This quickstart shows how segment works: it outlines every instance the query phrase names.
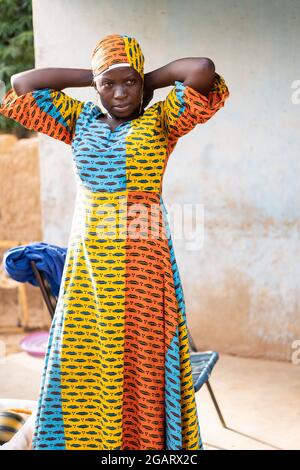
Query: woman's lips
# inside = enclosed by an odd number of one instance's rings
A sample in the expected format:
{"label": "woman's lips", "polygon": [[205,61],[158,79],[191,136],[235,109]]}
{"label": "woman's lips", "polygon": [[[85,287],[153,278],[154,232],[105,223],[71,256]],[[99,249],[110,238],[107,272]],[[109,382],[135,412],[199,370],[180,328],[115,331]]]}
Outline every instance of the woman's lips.
{"label": "woman's lips", "polygon": [[126,104],[128,105],[124,105],[114,106],[114,109],[120,110],[124,110],[130,107],[130,104]]}

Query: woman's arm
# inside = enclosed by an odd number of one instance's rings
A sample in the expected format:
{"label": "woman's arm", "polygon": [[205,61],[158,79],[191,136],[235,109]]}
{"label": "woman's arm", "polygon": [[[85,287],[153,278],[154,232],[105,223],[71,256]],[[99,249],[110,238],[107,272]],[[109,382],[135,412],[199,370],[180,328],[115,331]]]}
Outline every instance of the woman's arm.
{"label": "woman's arm", "polygon": [[41,68],[37,69],[34,69],[16,74],[11,77],[11,85],[18,96],[26,93],[45,88],[49,88],[57,90],[61,90],[65,88],[74,87],[81,87],[92,86],[93,75],[91,69],[65,68]]}
{"label": "woman's arm", "polygon": [[183,82],[184,85],[188,85],[205,96],[208,96],[208,94],[211,89],[215,76],[215,66],[212,60],[208,58],[201,58],[198,57],[194,58],[184,58],[173,61],[162,67],[145,74],[144,83],[145,92],[150,94],[155,89],[173,85],[175,84],[175,80]]}

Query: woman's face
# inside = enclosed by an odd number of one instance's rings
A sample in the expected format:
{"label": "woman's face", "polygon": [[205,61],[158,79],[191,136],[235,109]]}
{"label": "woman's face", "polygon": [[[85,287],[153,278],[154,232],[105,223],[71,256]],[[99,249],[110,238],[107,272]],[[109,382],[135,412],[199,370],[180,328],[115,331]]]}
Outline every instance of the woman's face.
{"label": "woman's face", "polygon": [[109,113],[119,119],[131,116],[139,112],[143,90],[143,82],[142,78],[134,68],[130,66],[120,66],[103,73],[100,77],[94,79],[96,89],[99,93],[102,104]]}

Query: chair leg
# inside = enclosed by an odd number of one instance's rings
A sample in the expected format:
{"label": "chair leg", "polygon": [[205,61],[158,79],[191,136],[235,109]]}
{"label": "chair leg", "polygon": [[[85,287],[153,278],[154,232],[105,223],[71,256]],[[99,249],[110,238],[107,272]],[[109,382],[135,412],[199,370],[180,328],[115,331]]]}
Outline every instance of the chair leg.
{"label": "chair leg", "polygon": [[227,428],[225,421],[219,406],[214,394],[211,386],[209,382],[209,380],[207,380],[206,385],[208,389],[210,395],[219,418],[224,428]]}
{"label": "chair leg", "polygon": [[273,448],[278,450],[282,450],[282,449],[274,445],[250,435],[234,429],[227,426],[215,396],[211,386],[208,380],[207,380],[206,384],[213,403],[223,427],[227,430],[231,431],[246,437],[256,441]]}

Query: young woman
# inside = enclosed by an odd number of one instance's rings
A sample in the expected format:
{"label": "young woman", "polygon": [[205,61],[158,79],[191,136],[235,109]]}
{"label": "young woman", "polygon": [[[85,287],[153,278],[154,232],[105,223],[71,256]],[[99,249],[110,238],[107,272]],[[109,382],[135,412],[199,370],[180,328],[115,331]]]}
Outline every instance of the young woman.
{"label": "young woman", "polygon": [[[12,86],[2,101],[0,112],[25,126],[71,145],[77,182],[77,196],[66,261],[55,315],[52,323],[41,385],[33,438],[33,449],[170,450],[203,450],[196,406],[189,351],[184,296],[174,253],[166,212],[162,198],[162,181],[168,159],[179,138],[210,118],[223,106],[229,92],[224,80],[215,70],[213,62],[206,58],[186,58],[177,60],[144,75],[144,57],[136,38],[118,34],[107,36],[97,43],[92,55],[91,69],[47,68],[27,71],[12,77]],[[91,101],[83,102],[66,95],[61,89],[93,85],[107,113]],[[152,98],[154,89],[174,85],[165,99],[145,108]]]}

